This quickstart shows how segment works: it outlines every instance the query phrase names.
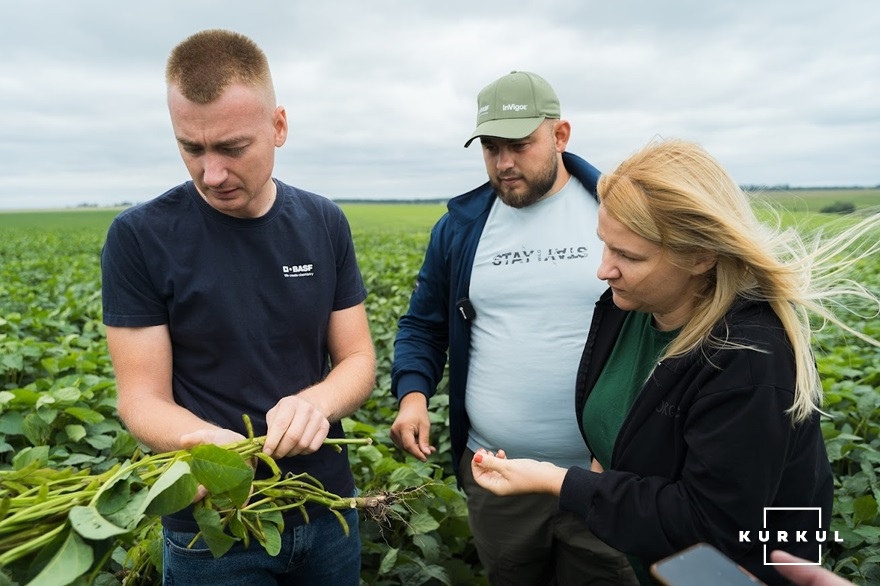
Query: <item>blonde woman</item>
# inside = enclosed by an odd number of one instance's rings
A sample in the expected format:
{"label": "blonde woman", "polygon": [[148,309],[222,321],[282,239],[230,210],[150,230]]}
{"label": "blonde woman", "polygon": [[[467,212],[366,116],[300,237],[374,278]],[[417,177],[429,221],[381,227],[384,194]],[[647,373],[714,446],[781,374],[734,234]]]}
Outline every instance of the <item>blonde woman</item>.
{"label": "blonde woman", "polygon": [[844,293],[867,299],[876,308],[877,298],[857,285],[838,278],[845,267],[878,251],[877,238],[860,237],[880,227],[880,215],[875,215],[827,243],[808,249],[794,232],[773,233],[758,222],[745,195],[720,164],[695,143],[669,139],[648,145],[598,182],[600,201],[598,232],[605,246],[598,274],[609,286],[596,308],[577,379],[576,416],[593,457],[592,469],[556,467],[552,464],[478,451],[471,465],[477,483],[496,494],[547,493],[558,495],[561,509],[578,513],[597,537],[628,555],[641,581],[648,583],[649,564],[697,542],[709,542],[767,583],[785,582],[769,563],[768,551],[780,548],[813,562],[834,536],[828,532],[833,494],[832,476],[819,425],[821,388],[810,346],[810,311],[839,324],[822,300],[842,301]]}

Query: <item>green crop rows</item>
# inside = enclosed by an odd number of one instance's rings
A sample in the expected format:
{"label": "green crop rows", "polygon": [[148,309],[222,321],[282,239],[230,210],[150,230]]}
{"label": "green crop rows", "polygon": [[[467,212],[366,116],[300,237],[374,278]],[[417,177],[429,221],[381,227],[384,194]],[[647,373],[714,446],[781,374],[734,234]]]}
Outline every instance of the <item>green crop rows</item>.
{"label": "green crop rows", "polygon": [[[20,469],[34,462],[53,468],[102,473],[132,457],[138,446],[115,416],[115,383],[101,324],[99,255],[106,229],[116,211],[86,210],[82,211],[0,214],[0,470]],[[344,424],[355,434],[370,436],[375,443],[350,449],[352,467],[362,493],[425,486],[423,496],[399,505],[397,520],[363,521],[361,528],[364,556],[362,578],[366,584],[485,584],[469,533],[465,502],[451,475],[445,393],[432,400],[436,454],[427,465],[400,453],[387,436],[396,412],[396,401],[389,396],[390,369],[397,318],[405,311],[432,224],[445,211],[442,205],[344,205],[352,225],[361,268],[370,293],[367,304],[378,361],[377,387],[367,404]],[[880,351],[827,329],[816,336],[817,356],[828,397],[824,431],[837,482],[832,528],[845,540],[832,546],[825,564],[859,584],[880,584],[880,521],[878,517],[880,458]],[[123,581],[127,550],[157,554],[156,532],[116,536],[104,572],[94,578],[97,584],[117,584]],[[856,278],[876,291],[880,288],[880,259],[865,264]],[[859,329],[880,339],[880,319],[851,318]],[[141,577],[126,583],[159,583],[159,574],[150,566]]]}

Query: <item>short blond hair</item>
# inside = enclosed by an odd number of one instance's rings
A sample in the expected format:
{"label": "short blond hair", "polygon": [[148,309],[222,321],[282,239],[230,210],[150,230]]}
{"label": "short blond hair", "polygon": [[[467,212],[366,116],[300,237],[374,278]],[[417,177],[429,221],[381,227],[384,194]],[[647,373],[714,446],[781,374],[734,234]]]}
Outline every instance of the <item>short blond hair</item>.
{"label": "short blond hair", "polygon": [[190,101],[203,104],[216,100],[230,84],[240,83],[251,87],[268,89],[274,94],[268,61],[264,53],[254,41],[239,33],[221,29],[210,29],[193,34],[180,43],[172,51],[166,64],[166,82],[169,87],[174,86]]}

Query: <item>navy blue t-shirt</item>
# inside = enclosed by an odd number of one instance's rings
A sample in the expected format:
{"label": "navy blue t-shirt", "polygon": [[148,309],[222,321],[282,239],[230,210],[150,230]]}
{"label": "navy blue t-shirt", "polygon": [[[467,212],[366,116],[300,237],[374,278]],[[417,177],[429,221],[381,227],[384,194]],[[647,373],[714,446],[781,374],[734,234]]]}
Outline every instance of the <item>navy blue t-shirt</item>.
{"label": "navy blue t-shirt", "polygon": [[[242,414],[250,416],[256,436],[266,434],[265,414],[278,400],[321,381],[330,370],[326,333],[331,312],[361,304],[367,294],[357,263],[349,226],[340,208],[329,199],[277,182],[277,198],[269,212],[256,219],[240,219],[221,213],[209,206],[189,181],[155,199],[122,212],[111,225],[102,254],[103,324],[119,327],[169,326],[173,355],[173,392],[175,401],[206,421],[246,434]],[[325,447],[313,454],[277,460],[282,470],[313,475],[331,492],[347,497],[355,488],[346,453]],[[168,528],[184,531],[197,530],[188,511],[162,520]],[[340,422],[331,425],[329,437],[344,436]],[[308,508],[311,516],[323,513],[324,507]]]}

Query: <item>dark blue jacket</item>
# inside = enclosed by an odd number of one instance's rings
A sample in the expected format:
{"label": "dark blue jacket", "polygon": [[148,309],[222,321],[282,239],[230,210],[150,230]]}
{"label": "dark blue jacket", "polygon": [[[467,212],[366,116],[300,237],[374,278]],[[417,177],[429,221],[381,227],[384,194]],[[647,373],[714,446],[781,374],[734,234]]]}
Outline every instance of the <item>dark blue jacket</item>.
{"label": "dark blue jacket", "polygon": [[[411,392],[420,392],[429,398],[434,394],[443,376],[448,352],[449,368],[449,412],[453,465],[457,476],[459,462],[466,445],[469,423],[465,408],[465,393],[469,363],[470,323],[459,306],[461,301],[467,299],[473,263],[478,243],[496,194],[488,182],[476,189],[449,200],[447,213],[434,226],[423,264],[419,272],[408,312],[399,320],[392,371],[391,391],[399,400]],[[566,169],[595,197],[599,171],[586,161],[570,153],[563,153],[562,158]]]}

